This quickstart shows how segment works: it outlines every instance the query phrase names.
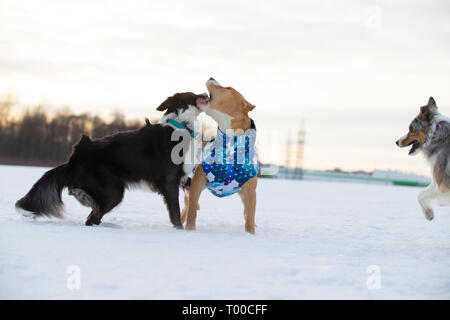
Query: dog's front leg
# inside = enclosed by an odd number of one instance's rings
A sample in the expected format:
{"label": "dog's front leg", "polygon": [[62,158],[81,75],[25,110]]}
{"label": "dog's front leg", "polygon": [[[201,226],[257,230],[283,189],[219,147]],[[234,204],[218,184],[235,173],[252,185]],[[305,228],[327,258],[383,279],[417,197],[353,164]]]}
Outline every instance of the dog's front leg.
{"label": "dog's front leg", "polygon": [[188,206],[186,220],[186,230],[194,230],[196,227],[196,218],[199,198],[202,191],[205,187],[207,180],[206,176],[201,166],[202,165],[198,165],[195,170],[194,174],[191,180],[191,184],[189,190],[188,202]]}
{"label": "dog's front leg", "polygon": [[183,229],[183,225],[180,218],[179,192],[178,184],[173,184],[168,182],[166,186],[160,190],[162,194],[168,210],[170,220],[174,227],[178,229]]}
{"label": "dog's front leg", "polygon": [[427,187],[419,193],[418,198],[419,203],[421,206],[424,214],[427,220],[431,221],[434,217],[434,213],[432,208],[431,207],[431,201],[435,198],[437,191],[437,185],[434,180],[428,187]]}
{"label": "dog's front leg", "polygon": [[239,194],[244,205],[245,229],[245,231],[255,235],[255,220],[256,200],[256,196],[257,176],[249,180],[244,184],[239,192]]}
{"label": "dog's front leg", "polygon": [[181,217],[181,222],[184,224],[186,222],[187,212],[189,204],[189,190],[185,190],[184,193],[184,207],[182,211],[181,212],[180,219]]}

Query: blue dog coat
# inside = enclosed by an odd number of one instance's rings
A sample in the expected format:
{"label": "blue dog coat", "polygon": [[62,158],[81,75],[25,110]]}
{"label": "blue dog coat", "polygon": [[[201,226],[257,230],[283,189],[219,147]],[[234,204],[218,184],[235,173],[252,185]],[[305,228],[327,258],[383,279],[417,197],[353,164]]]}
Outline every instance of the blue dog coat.
{"label": "blue dog coat", "polygon": [[258,174],[258,160],[255,146],[256,138],[256,129],[253,120],[251,120],[251,128],[246,131],[243,135],[230,135],[224,133],[218,129],[216,138],[205,146],[202,151],[202,167],[206,175],[207,181],[206,186],[213,194],[219,197],[223,197],[233,194],[241,189],[242,185],[250,179]]}

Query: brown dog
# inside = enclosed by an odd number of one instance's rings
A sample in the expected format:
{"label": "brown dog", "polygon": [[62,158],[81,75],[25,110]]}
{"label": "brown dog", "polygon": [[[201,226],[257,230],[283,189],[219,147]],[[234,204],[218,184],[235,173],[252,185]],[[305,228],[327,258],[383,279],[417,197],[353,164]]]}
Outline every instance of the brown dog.
{"label": "brown dog", "polygon": [[[254,124],[247,114],[256,107],[250,103],[237,91],[230,87],[224,87],[211,77],[206,84],[208,90],[210,94],[210,105],[200,109],[213,118],[217,122],[219,130],[224,133],[233,130],[235,136],[242,135],[253,127]],[[199,198],[201,193],[204,189],[208,179],[201,164],[196,166],[191,182],[189,190],[185,197],[185,207],[181,216],[182,222],[186,221],[186,230],[192,230],[196,228],[196,218]],[[257,177],[255,173],[254,176],[249,179],[241,186],[237,192],[241,198],[244,206],[245,231],[254,234],[255,230],[256,189],[257,185]]]}

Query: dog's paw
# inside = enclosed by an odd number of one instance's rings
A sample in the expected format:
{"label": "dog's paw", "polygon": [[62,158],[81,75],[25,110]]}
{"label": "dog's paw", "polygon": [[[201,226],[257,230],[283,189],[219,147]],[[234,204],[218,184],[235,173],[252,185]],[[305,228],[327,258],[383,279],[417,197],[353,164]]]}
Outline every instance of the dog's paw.
{"label": "dog's paw", "polygon": [[245,231],[253,235],[255,235],[255,225],[247,225],[246,223],[245,227]]}
{"label": "dog's paw", "polygon": [[434,213],[432,209],[428,208],[429,209],[425,209],[424,212],[425,218],[430,221],[433,220],[434,216]]}
{"label": "dog's paw", "polygon": [[189,224],[187,223],[185,227],[185,230],[191,231],[189,230],[195,230],[196,228],[196,226],[191,224]]}

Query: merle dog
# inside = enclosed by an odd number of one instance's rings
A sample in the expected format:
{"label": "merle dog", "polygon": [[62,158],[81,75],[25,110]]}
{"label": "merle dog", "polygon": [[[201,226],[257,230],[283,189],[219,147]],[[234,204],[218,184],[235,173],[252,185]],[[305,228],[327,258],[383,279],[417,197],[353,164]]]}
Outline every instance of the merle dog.
{"label": "merle dog", "polygon": [[414,118],[409,127],[409,132],[395,143],[400,147],[412,146],[408,154],[413,155],[417,154],[421,151],[429,162],[432,170],[432,180],[429,186],[420,192],[418,199],[426,219],[431,220],[434,218],[434,212],[431,205],[435,200],[442,206],[450,206],[450,118],[444,116],[440,113],[433,97],[430,97],[428,103],[420,108],[420,113]]}
{"label": "merle dog", "polygon": [[157,109],[165,112],[159,123],[152,125],[147,120],[147,125],[134,131],[122,132],[96,140],[92,140],[84,135],[74,148],[68,162],[48,171],[38,180],[27,194],[16,203],[16,210],[27,216],[50,216],[61,217],[63,203],[61,197],[62,190],[67,187],[70,195],[74,196],[82,205],[93,208],[86,221],[86,225],[100,224],[103,216],[119,204],[123,198],[125,188],[138,184],[146,186],[162,195],[169,213],[170,220],[176,228],[183,229],[180,219],[179,194],[180,181],[186,174],[183,168],[183,163],[174,163],[171,154],[174,147],[180,141],[172,141],[172,133],[180,128],[193,132],[195,118],[201,113],[199,107],[208,104],[208,95],[198,95],[189,93],[178,93],[166,99]]}

